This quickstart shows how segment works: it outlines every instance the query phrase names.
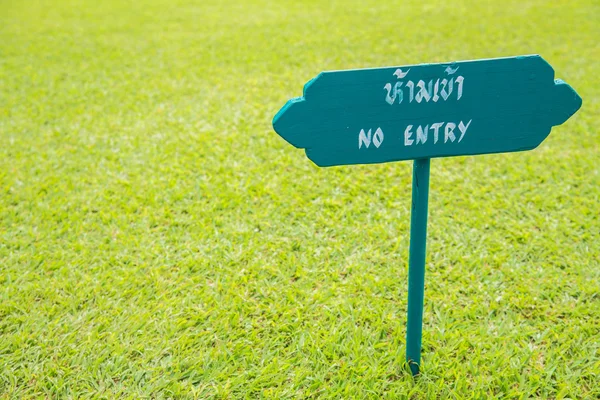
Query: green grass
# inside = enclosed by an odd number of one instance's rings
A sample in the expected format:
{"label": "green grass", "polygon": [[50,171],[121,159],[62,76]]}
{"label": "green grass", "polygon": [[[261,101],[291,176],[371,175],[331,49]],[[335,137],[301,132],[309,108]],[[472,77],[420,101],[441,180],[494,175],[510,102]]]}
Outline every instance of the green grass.
{"label": "green grass", "polygon": [[[211,0],[91,1],[0,1],[0,398],[9,398],[527,398],[600,398],[600,94],[600,5],[596,0],[553,2],[543,0],[427,2],[356,0],[293,2]],[[322,70],[380,66],[529,54],[541,53],[583,98],[583,108],[533,152],[432,160],[432,168],[422,377],[413,381],[404,363],[411,172],[410,162],[319,169],[272,131],[271,118],[288,98],[300,95],[303,84]]]}

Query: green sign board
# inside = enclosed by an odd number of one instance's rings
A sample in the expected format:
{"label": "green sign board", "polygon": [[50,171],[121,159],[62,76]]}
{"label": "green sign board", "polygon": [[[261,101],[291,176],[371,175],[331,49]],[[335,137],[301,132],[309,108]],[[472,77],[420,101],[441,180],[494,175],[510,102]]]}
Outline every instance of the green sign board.
{"label": "green sign board", "polygon": [[320,166],[378,163],[403,160],[531,150],[540,144],[548,135],[552,126],[563,124],[581,105],[581,99],[569,85],[562,81],[554,79],[554,69],[542,58],[536,55],[507,58],[343,71],[323,72],[304,86],[304,96],[289,100],[274,118],[273,125],[276,132],[295,147],[305,148],[308,158]]}
{"label": "green sign board", "polygon": [[561,80],[554,80],[554,69],[539,55],[370,69],[324,72],[305,84],[303,96],[289,100],[272,120],[275,131],[293,146],[305,149],[308,158],[321,167],[352,164],[367,164],[414,159],[413,174],[409,267],[406,359],[414,375],[419,373],[422,329],[430,158],[533,150],[548,136],[552,127],[563,123],[581,107],[582,100],[570,86]]}

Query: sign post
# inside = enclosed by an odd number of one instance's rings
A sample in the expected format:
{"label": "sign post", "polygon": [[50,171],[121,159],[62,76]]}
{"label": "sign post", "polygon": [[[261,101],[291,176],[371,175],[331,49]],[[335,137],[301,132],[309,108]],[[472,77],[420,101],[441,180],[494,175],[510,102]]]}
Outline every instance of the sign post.
{"label": "sign post", "polygon": [[406,344],[406,359],[414,376],[419,372],[421,347],[422,325],[424,298],[424,284],[427,228],[428,201],[430,166],[430,159],[416,159],[413,164],[412,197],[409,256],[408,287],[408,306]]}
{"label": "sign post", "polygon": [[273,118],[273,127],[280,136],[297,148],[304,148],[308,158],[321,167],[356,164],[367,164],[406,160],[414,160],[413,171],[409,267],[408,312],[406,346],[407,361],[414,375],[419,373],[421,347],[430,162],[431,158],[534,150],[549,134],[552,127],[564,123],[581,107],[582,101],[574,89],[561,80],[555,79],[552,67],[538,54],[516,57],[368,69],[323,72],[305,85],[303,96],[289,100]]}

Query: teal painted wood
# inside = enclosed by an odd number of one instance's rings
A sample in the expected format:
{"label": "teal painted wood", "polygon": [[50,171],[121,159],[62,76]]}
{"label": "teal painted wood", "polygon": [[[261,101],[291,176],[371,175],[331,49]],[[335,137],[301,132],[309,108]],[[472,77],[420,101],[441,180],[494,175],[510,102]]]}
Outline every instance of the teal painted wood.
{"label": "teal painted wood", "polygon": [[413,177],[409,258],[408,291],[407,330],[406,337],[406,359],[413,375],[417,375],[419,371],[421,352],[422,327],[424,296],[424,287],[428,207],[430,164],[430,159],[416,159],[413,164]]}
{"label": "teal painted wood", "polygon": [[548,135],[552,127],[563,123],[580,108],[582,101],[574,89],[561,80],[554,80],[554,69],[539,55],[517,57],[369,69],[323,72],[304,86],[304,96],[289,100],[272,120],[276,132],[295,147],[306,149],[307,157],[320,166],[378,163],[413,159],[521,151],[536,148]]}

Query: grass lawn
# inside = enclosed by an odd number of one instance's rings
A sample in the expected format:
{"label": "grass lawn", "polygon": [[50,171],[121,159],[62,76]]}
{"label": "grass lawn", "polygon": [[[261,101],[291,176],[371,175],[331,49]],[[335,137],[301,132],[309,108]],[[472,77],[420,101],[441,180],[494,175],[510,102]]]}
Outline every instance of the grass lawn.
{"label": "grass lawn", "polygon": [[[355,0],[290,2],[213,0],[84,1],[80,0],[0,0],[0,398],[418,398],[600,398],[600,3],[596,0],[549,2],[545,0],[425,2]],[[411,173],[411,162],[319,169],[272,131],[271,119],[288,98],[301,95],[303,84],[323,70],[370,67],[540,53],[583,98],[582,109],[532,152],[432,160],[422,376],[414,381],[404,364]]]}

